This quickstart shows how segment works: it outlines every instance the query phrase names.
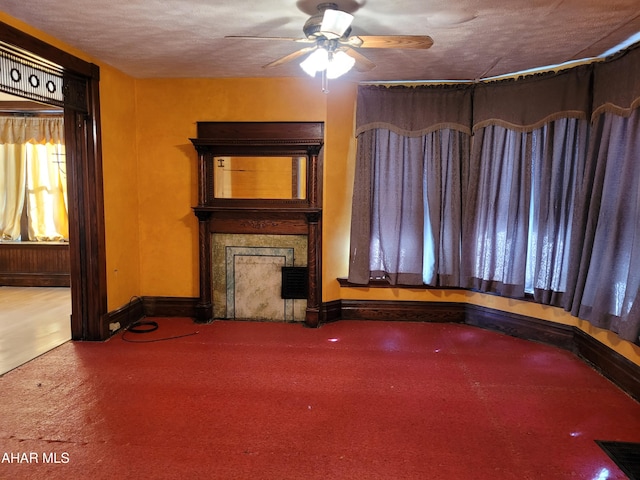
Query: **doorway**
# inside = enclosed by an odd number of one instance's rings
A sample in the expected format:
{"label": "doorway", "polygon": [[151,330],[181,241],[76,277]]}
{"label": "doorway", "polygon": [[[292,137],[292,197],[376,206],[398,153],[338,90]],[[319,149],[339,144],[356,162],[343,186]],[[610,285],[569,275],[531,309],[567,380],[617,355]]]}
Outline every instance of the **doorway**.
{"label": "doorway", "polygon": [[68,205],[63,129],[63,108],[0,92],[0,354],[0,375],[68,341],[71,337],[71,308],[69,248]]}
{"label": "doorway", "polygon": [[69,212],[69,252],[71,295],[71,337],[75,340],[105,340],[110,334],[104,319],[107,313],[106,268],[104,241],[102,172],[100,133],[99,92],[99,68],[6,24],[0,23],[0,70],[11,73],[0,80],[0,91],[62,107],[64,111],[64,134],[66,150]]}

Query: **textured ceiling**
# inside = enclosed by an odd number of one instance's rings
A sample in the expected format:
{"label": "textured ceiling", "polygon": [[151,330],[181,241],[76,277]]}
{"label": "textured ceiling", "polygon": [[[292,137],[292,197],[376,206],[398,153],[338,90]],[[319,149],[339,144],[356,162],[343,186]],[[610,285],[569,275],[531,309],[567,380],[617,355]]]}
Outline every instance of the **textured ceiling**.
{"label": "textured ceiling", "polygon": [[[378,66],[367,73],[352,71],[346,77],[354,81],[474,80],[601,55],[640,31],[640,0],[353,0],[335,0],[341,8],[355,15],[352,35],[430,35],[435,43],[429,50],[359,49]],[[306,45],[291,41],[235,39],[223,38],[232,35],[290,37],[303,37],[302,25],[315,10],[319,0],[111,0],[102,2],[83,0],[0,0],[0,10],[33,26],[96,58],[138,78],[179,77],[252,77],[305,76],[296,62],[265,70],[262,66]]]}

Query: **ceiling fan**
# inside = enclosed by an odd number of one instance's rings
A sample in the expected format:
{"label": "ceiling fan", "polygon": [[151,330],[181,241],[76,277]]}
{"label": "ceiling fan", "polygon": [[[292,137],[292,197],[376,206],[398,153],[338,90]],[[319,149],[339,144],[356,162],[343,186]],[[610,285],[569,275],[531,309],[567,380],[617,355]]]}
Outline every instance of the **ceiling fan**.
{"label": "ceiling fan", "polygon": [[355,50],[361,48],[395,48],[428,49],[434,44],[430,36],[410,35],[389,35],[385,36],[367,35],[351,35],[351,24],[354,17],[350,13],[340,10],[335,3],[322,3],[317,6],[318,13],[310,17],[303,26],[304,38],[282,37],[228,36],[224,38],[258,39],[273,40],[285,40],[312,44],[266,64],[262,68],[269,68],[276,67],[302,57],[307,56],[300,64],[304,71],[313,76],[320,72],[323,80],[323,90],[327,91],[327,79],[336,78],[346,73],[353,67],[358,71],[363,72],[373,69],[376,65],[364,55]]}

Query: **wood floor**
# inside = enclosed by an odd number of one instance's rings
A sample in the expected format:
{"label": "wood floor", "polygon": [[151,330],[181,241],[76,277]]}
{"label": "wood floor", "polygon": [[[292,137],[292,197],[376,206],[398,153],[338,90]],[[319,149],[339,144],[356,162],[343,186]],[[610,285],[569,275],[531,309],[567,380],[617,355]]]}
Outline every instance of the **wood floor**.
{"label": "wood floor", "polygon": [[52,287],[48,288],[34,287],[14,287],[0,286],[0,375],[9,371],[70,340],[71,336],[71,293],[69,288],[63,287]]}

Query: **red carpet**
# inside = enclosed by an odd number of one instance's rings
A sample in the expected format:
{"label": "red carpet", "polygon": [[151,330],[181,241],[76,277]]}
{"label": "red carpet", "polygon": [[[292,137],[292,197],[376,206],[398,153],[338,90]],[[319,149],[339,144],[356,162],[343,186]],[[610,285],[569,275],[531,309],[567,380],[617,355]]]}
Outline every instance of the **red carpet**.
{"label": "red carpet", "polygon": [[[153,333],[119,335],[105,343],[68,343],[0,378],[0,479],[360,479],[623,479],[627,478],[594,440],[640,442],[640,405],[570,353],[550,347],[467,326],[447,324],[363,322],[342,321],[314,329],[292,324],[224,321],[198,326],[187,319],[156,319],[161,327]],[[146,342],[176,336],[182,337],[164,341]]]}

